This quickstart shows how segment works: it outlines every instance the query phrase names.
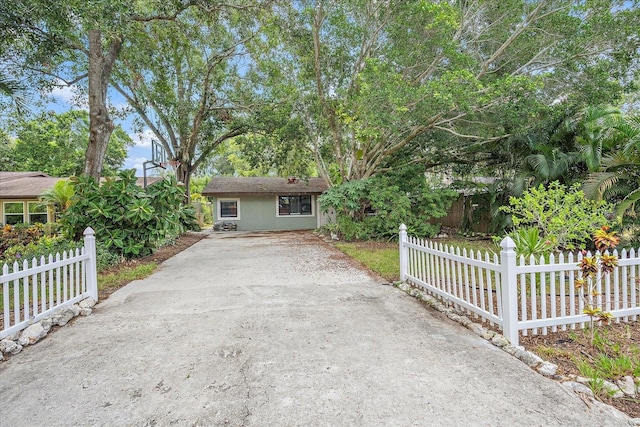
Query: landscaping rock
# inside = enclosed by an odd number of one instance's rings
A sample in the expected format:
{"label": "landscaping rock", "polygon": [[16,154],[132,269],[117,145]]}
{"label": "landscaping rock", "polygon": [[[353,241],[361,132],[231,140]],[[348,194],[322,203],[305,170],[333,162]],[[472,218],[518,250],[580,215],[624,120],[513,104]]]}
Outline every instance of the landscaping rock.
{"label": "landscaping rock", "polygon": [[91,308],[95,306],[96,305],[96,301],[93,298],[89,297],[79,302],[80,309],[81,308]]}
{"label": "landscaping rock", "polygon": [[53,322],[51,318],[45,318],[40,321],[40,323],[44,330],[47,332],[51,329]]}
{"label": "landscaping rock", "polygon": [[485,330],[482,335],[483,338],[487,340],[491,340],[496,334],[494,331],[490,330]]}
{"label": "landscaping rock", "polygon": [[80,311],[80,315],[83,316],[87,316],[91,314],[92,313],[92,309],[90,308],[81,308]]}
{"label": "landscaping rock", "polygon": [[74,317],[80,315],[81,308],[76,304],[73,305],[69,307],[73,313]]}
{"label": "landscaping rock", "polygon": [[18,341],[20,345],[24,346],[33,344],[43,338],[47,333],[44,329],[40,323],[36,323],[31,325],[24,330],[21,335],[19,341]]}
{"label": "landscaping rock", "polygon": [[539,372],[544,375],[549,377],[553,377],[556,373],[558,368],[558,366],[552,363],[545,361],[537,368],[538,372]]}
{"label": "landscaping rock", "polygon": [[514,356],[517,351],[518,351],[519,347],[514,346],[510,344],[509,344],[502,347],[502,350],[513,356]]}
{"label": "landscaping rock", "polygon": [[0,351],[1,353],[10,354],[14,355],[19,353],[22,349],[22,346],[12,339],[6,338],[2,340],[0,340]]}
{"label": "landscaping rock", "polygon": [[53,322],[59,326],[63,326],[67,324],[74,316],[74,313],[70,308],[66,307],[62,309],[52,317]]}
{"label": "landscaping rock", "polygon": [[501,348],[506,346],[509,345],[509,341],[503,336],[499,334],[495,334],[492,338],[491,341],[494,345]]}
{"label": "landscaping rock", "polygon": [[544,362],[540,357],[532,353],[525,350],[516,350],[515,356],[530,367],[534,368],[538,366]]}
{"label": "landscaping rock", "polygon": [[593,397],[594,396],[592,390],[587,386],[578,382],[574,381],[569,381],[561,383],[562,385],[563,386],[576,393],[583,394]]}
{"label": "landscaping rock", "polygon": [[471,319],[470,319],[466,316],[460,316],[459,319],[460,324],[461,324],[466,327],[467,327],[473,323]]}
{"label": "landscaping rock", "polygon": [[624,396],[624,394],[617,385],[611,382],[605,380],[605,381],[602,382],[602,386],[605,391],[609,397],[616,398],[620,398]]}
{"label": "landscaping rock", "polygon": [[617,381],[616,384],[623,393],[628,396],[632,396],[632,397],[636,395],[636,384],[633,377],[629,376],[625,376],[625,377]]}

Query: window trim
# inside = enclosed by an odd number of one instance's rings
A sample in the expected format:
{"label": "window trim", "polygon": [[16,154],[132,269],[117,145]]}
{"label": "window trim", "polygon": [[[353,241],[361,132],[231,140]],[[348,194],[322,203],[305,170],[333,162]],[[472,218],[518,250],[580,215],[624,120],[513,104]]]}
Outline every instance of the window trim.
{"label": "window trim", "polygon": [[[20,215],[23,217],[21,219],[18,223],[25,223],[25,201],[16,200],[14,201],[5,201],[3,202],[2,221],[3,224],[9,224],[7,221],[7,216],[14,217],[18,217],[16,216]],[[22,212],[21,214],[15,213],[7,213],[7,209],[6,208],[7,204],[21,204],[22,206]]]}
{"label": "window trim", "polygon": [[[216,216],[218,221],[233,220],[241,220],[240,205],[240,198],[218,198],[216,202]],[[236,202],[236,217],[221,217],[221,202],[230,202],[232,201]]]}
{"label": "window trim", "polygon": [[[315,206],[314,208],[315,200],[315,196],[311,194],[311,195],[307,194],[297,195],[284,194],[280,194],[275,196],[275,200],[276,218],[310,218],[315,216]],[[310,202],[311,212],[308,214],[285,214],[281,215],[279,207],[279,197],[306,197],[310,197]]]}

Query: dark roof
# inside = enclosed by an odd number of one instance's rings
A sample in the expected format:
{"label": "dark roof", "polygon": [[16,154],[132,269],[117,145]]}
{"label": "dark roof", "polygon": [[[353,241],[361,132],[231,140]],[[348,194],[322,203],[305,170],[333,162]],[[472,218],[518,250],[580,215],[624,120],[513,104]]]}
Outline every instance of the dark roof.
{"label": "dark roof", "polygon": [[59,178],[53,177],[41,172],[0,172],[0,198],[7,199],[37,199],[45,191],[53,187],[55,183],[65,178]]}
{"label": "dark roof", "polygon": [[[0,171],[0,199],[37,199],[46,191],[52,188],[59,181],[68,178],[57,178],[41,172],[6,172]],[[161,177],[147,177],[147,184],[150,185],[162,179]],[[142,188],[144,179],[138,176],[136,184]]]}
{"label": "dark roof", "polygon": [[236,195],[297,195],[320,194],[327,190],[328,186],[323,178],[309,178],[308,180],[300,178],[260,177],[214,177],[201,193],[205,196],[214,197]]}

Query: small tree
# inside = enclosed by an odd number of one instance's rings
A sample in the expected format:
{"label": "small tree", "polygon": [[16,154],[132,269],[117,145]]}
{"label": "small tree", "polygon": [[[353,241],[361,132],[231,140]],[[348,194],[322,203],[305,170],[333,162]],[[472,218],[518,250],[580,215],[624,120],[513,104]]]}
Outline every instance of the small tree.
{"label": "small tree", "polygon": [[71,206],[71,201],[74,194],[74,188],[72,183],[68,180],[59,180],[52,188],[45,191],[40,197],[40,201],[56,214],[56,218],[59,215]]}
{"label": "small tree", "polygon": [[616,247],[620,240],[615,231],[609,231],[610,227],[606,226],[602,226],[593,236],[597,251],[595,255],[591,256],[585,256],[578,265],[582,276],[576,280],[575,285],[581,296],[585,305],[582,312],[590,317],[590,343],[593,347],[594,335],[594,326],[596,321],[600,321],[603,324],[608,324],[612,318],[611,313],[604,311],[600,293],[597,285],[603,279],[605,275],[610,274],[618,264],[618,256],[609,254],[607,251]]}
{"label": "small tree", "polygon": [[578,246],[583,246],[590,238],[590,231],[599,228],[608,223],[613,207],[606,202],[587,199],[577,184],[568,188],[556,181],[546,187],[542,185],[529,189],[523,193],[522,197],[511,197],[509,201],[510,206],[504,206],[499,209],[511,215],[515,230],[522,228],[538,228],[540,238],[551,243],[549,250],[568,249],[574,249]]}

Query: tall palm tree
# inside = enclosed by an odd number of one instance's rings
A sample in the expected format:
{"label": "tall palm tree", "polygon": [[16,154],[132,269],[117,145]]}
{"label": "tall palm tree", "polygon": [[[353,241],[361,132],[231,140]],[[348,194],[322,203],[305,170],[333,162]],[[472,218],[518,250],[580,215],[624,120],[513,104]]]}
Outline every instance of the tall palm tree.
{"label": "tall palm tree", "polygon": [[616,202],[616,215],[621,218],[624,214],[636,216],[636,204],[640,199],[640,116],[626,118],[622,117],[613,127],[610,137],[615,143],[616,149],[609,155],[604,157],[601,162],[601,166],[599,170],[590,174],[583,187],[586,196],[596,199],[604,199]]}
{"label": "tall palm tree", "polygon": [[623,121],[620,110],[611,107],[601,106],[591,106],[582,110],[579,115],[579,122],[575,142],[582,155],[582,159],[590,172],[595,172],[599,170],[602,163],[603,155],[615,148],[617,144],[619,134],[616,129]]}

